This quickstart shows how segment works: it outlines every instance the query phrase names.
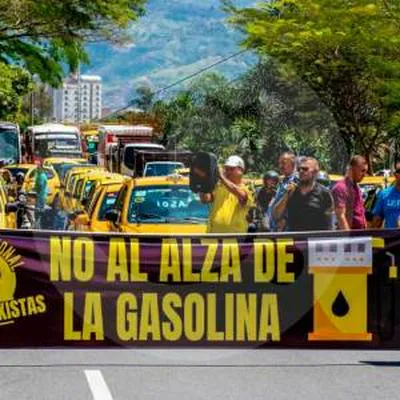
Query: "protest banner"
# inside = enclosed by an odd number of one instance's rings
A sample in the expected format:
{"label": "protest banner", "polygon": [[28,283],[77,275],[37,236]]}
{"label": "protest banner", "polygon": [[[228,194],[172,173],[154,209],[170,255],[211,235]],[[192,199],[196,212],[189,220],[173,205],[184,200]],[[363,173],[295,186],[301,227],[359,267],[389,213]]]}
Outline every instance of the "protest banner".
{"label": "protest banner", "polygon": [[204,236],[140,236],[73,233],[1,231],[0,236],[0,348],[28,347],[189,347],[328,348],[400,349],[400,279],[398,269],[400,253],[400,230],[355,232],[321,232],[298,234]]}

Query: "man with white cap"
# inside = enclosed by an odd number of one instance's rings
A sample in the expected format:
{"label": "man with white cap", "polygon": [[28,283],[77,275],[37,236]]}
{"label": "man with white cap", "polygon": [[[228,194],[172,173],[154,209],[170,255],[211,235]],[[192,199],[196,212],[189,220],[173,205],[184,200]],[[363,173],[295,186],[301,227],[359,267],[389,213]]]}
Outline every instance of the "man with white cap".
{"label": "man with white cap", "polygon": [[253,205],[253,196],[249,188],[242,183],[242,179],[245,168],[244,162],[242,158],[234,155],[229,157],[225,162],[223,171],[220,170],[220,180],[212,193],[200,193],[200,198],[203,203],[212,203],[207,228],[207,233],[246,233],[248,230],[248,223],[247,216],[249,211]]}

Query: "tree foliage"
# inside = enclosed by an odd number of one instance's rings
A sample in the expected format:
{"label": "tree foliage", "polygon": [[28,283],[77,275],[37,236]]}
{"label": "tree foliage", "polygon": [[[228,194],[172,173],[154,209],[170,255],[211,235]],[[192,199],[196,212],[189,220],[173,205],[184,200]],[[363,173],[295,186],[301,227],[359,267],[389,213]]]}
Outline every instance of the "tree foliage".
{"label": "tree foliage", "polygon": [[163,133],[163,142],[171,149],[187,148],[196,151],[212,151],[222,160],[232,154],[242,155],[251,171],[259,173],[276,165],[278,155],[283,151],[292,150],[298,154],[316,156],[322,161],[323,167],[332,170],[342,170],[345,153],[343,143],[338,138],[336,125],[333,118],[311,90],[280,66],[270,60],[263,60],[239,80],[231,83],[219,74],[211,73],[202,76],[187,89],[180,92],[172,99],[155,101],[151,112],[161,125]]}
{"label": "tree foliage", "polygon": [[22,69],[16,66],[10,66],[0,62],[0,120],[21,120],[21,109],[23,96],[27,94],[32,88],[32,83],[29,74]]}
{"label": "tree foliage", "polygon": [[345,143],[348,154],[357,151],[369,156],[377,150],[379,146],[400,133],[400,7],[398,0],[274,0],[258,4],[256,8],[238,9],[225,0],[226,9],[231,13],[231,21],[247,35],[244,44],[247,48],[256,49],[260,54],[272,57],[291,68],[301,79],[315,91],[323,103],[329,108],[339,128],[339,132]]}
{"label": "tree foliage", "polygon": [[143,7],[145,0],[114,0],[110,1],[100,0],[62,0],[57,1],[49,0],[14,0],[10,1],[0,0],[0,60],[4,63],[16,63],[25,67],[32,75],[37,74],[43,82],[47,82],[53,85],[59,85],[63,76],[63,65],[67,65],[74,71],[80,61],[89,62],[83,46],[85,42],[104,40],[118,42],[127,40],[126,29],[131,21],[136,20],[143,12]]}
{"label": "tree foliage", "polygon": [[154,101],[154,94],[151,88],[147,85],[143,85],[141,86],[140,86],[136,89],[137,97],[135,97],[131,103],[133,105],[137,107],[142,111],[146,113],[150,111]]}

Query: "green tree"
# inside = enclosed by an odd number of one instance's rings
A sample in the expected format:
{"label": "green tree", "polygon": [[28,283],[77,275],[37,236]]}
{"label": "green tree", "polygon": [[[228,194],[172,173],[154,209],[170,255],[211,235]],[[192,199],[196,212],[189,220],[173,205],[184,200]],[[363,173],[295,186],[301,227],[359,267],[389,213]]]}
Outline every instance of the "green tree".
{"label": "green tree", "polygon": [[32,83],[29,74],[21,68],[14,66],[10,66],[0,62],[0,120],[9,120],[20,121],[24,117],[21,113],[22,101],[23,97],[32,89]]}
{"label": "green tree", "polygon": [[32,75],[37,74],[43,82],[47,82],[53,85],[59,85],[63,77],[63,65],[68,65],[72,71],[76,69],[79,62],[88,62],[88,58],[83,46],[89,41],[96,41],[103,40],[115,42],[123,42],[127,40],[126,28],[142,14],[145,0],[115,0],[111,1],[97,0],[88,0],[84,1],[68,0],[57,1],[49,0],[15,0],[11,1],[0,0],[0,60],[5,63],[17,63],[25,67]]}
{"label": "green tree", "polygon": [[400,108],[400,65],[399,61],[400,49],[400,10],[398,2],[382,0],[291,0],[275,0],[261,4],[256,8],[239,9],[225,1],[226,8],[231,14],[231,21],[247,34],[243,45],[276,59],[296,72],[299,77],[312,88],[333,115],[349,155],[356,151],[370,157],[381,145],[399,134]]}
{"label": "green tree", "polygon": [[242,156],[252,171],[259,173],[276,165],[278,156],[282,151],[293,150],[298,154],[316,156],[322,161],[323,167],[330,170],[341,171],[345,162],[344,157],[343,144],[338,140],[337,129],[332,116],[309,88],[270,60],[263,60],[240,79],[230,82],[219,74],[211,73],[203,75],[188,88],[169,100],[155,102],[153,110],[162,127],[164,143],[170,148],[186,148],[196,151],[200,150],[214,152],[221,161],[231,154],[237,154]]}
{"label": "green tree", "polygon": [[154,101],[154,94],[152,90],[149,86],[145,85],[141,85],[143,86],[139,86],[136,90],[137,97],[131,102],[132,104],[133,105],[137,107],[141,110],[146,113],[150,112],[151,109]]}

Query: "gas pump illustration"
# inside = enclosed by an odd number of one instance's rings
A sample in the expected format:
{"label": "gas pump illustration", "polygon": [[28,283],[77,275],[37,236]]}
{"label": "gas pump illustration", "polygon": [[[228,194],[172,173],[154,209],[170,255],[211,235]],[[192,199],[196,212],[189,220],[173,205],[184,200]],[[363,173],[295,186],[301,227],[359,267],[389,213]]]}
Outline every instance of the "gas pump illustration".
{"label": "gas pump illustration", "polygon": [[309,333],[308,340],[313,341],[372,341],[372,334],[368,332],[367,323],[368,308],[367,287],[368,275],[372,274],[373,246],[384,247],[383,239],[374,240],[370,237],[355,238],[324,238],[308,240],[309,271],[313,276],[313,291],[314,299],[313,322],[313,332]]}

